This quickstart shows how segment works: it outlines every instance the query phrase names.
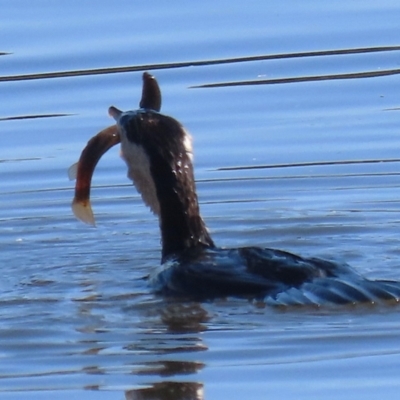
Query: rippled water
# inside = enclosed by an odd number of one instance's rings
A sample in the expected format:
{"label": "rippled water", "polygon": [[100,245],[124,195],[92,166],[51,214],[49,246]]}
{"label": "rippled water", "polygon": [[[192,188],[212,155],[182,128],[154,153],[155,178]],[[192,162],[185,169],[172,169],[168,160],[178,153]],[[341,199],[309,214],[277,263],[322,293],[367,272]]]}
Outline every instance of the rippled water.
{"label": "rippled water", "polygon": [[258,399],[262,398],[317,399],[396,397],[399,391],[398,366],[400,362],[399,307],[360,306],[329,309],[273,309],[233,298],[204,303],[174,302],[152,295],[143,278],[160,260],[158,223],[145,207],[126,176],[126,169],[115,148],[102,158],[94,176],[92,198],[98,228],[86,227],[74,219],[70,209],[74,184],[67,179],[67,171],[91,136],[110,124],[106,109],[112,104],[124,110],[137,107],[140,96],[142,71],[149,70],[158,78],[163,94],[163,112],[179,119],[194,135],[197,183],[203,215],[219,246],[265,245],[304,254],[345,259],[366,276],[400,279],[400,224],[399,87],[400,55],[399,28],[400,6],[397,1],[306,2],[204,2],[188,6],[186,2],[72,1],[65,4],[42,0],[33,3],[22,0],[1,5],[0,90],[3,99],[0,114],[0,177],[4,187],[0,194],[0,266],[0,399],[66,399],[78,397],[102,399]]}

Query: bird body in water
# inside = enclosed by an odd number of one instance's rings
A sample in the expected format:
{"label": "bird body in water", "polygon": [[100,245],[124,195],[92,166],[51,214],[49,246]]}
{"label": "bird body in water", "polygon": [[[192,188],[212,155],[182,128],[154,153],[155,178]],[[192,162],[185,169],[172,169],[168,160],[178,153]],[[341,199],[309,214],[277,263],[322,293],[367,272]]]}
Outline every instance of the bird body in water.
{"label": "bird body in water", "polygon": [[150,274],[149,280],[155,292],[167,295],[182,296],[199,299],[211,299],[219,297],[234,296],[258,299],[272,305],[308,305],[339,304],[387,301],[400,302],[400,282],[384,280],[370,280],[363,277],[346,264],[310,257],[302,257],[280,250],[255,247],[228,249],[216,247],[200,214],[192,161],[193,157],[191,137],[182,125],[174,118],[161,114],[161,93],[156,80],[149,73],[144,73],[142,97],[139,110],[123,112],[111,106],[108,113],[116,120],[116,124],[103,130],[89,141],[72,173],[78,175],[72,209],[76,216],[83,221],[95,224],[89,200],[91,178],[97,162],[108,149],[117,143],[121,143],[121,154],[128,166],[128,174],[141,194],[144,201],[159,218],[162,247],[161,265]]}

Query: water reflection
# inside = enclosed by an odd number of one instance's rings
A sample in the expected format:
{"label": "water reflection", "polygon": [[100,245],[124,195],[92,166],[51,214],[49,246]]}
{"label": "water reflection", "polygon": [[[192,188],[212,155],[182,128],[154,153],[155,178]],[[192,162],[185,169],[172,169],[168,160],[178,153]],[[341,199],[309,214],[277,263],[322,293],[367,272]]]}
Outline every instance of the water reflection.
{"label": "water reflection", "polygon": [[[234,64],[246,62],[255,62],[262,61],[327,56],[350,55],[399,51],[400,46],[379,46],[374,47],[338,49],[275,54],[266,54],[251,56],[220,59],[196,60],[181,62],[146,64],[125,66],[63,71],[4,76],[0,76],[0,82],[23,81],[30,80],[84,76],[147,71],[217,65]],[[285,83],[310,81],[321,80],[344,79],[375,77],[391,75],[400,73],[400,69],[383,70],[364,72],[359,72],[352,74],[340,74],[324,76],[302,77],[254,81],[247,81],[223,83],[217,83],[194,86],[198,88],[260,84]]]}
{"label": "water reflection", "polygon": [[1,121],[22,120],[29,119],[48,118],[59,117],[72,116],[75,114],[58,113],[56,114],[38,114],[26,115],[22,115],[6,117],[1,117],[0,120]]}
{"label": "water reflection", "polygon": [[199,303],[173,303],[167,305],[160,313],[161,319],[168,329],[168,331],[177,333],[181,332],[200,332],[206,330],[204,323],[208,321],[209,317],[206,311]]}
{"label": "water reflection", "polygon": [[[205,324],[209,319],[207,311],[198,303],[193,302],[187,303],[176,303],[172,302],[160,308],[159,313],[160,320],[166,329],[166,333],[161,340],[157,340],[152,342],[155,346],[152,350],[156,353],[162,353],[167,356],[177,353],[188,353],[208,350],[207,346],[202,342],[201,336],[195,334],[205,331],[207,328]],[[132,390],[125,393],[126,399],[132,400],[145,399],[172,399],[177,400],[181,399],[190,400],[203,399],[203,384],[199,382],[189,382],[163,381],[161,382],[153,383],[150,387]],[[143,367],[137,370],[136,374],[145,376],[174,377],[182,375],[191,375],[196,373],[205,367],[205,363],[194,361],[185,361],[169,360],[168,358],[160,361],[150,361],[144,364]],[[157,333],[156,336],[161,339]]]}
{"label": "water reflection", "polygon": [[156,383],[149,387],[127,391],[125,393],[126,400],[199,400],[204,399],[203,385],[196,382],[159,382],[161,383]]}
{"label": "water reflection", "polygon": [[197,372],[205,367],[205,363],[186,361],[174,361],[164,360],[160,361],[149,362],[142,368],[135,372],[139,375],[157,375],[163,377],[167,376],[186,375],[192,374]]}
{"label": "water reflection", "polygon": [[248,80],[221,82],[211,83],[191,86],[191,88],[215,88],[239,86],[260,85],[282,84],[308,82],[353,79],[358,79],[378,77],[382,77],[400,74],[400,69],[391,69],[389,70],[384,70],[366,71],[353,73],[337,74],[306,76],[301,76],[285,78],[267,79]]}
{"label": "water reflection", "polygon": [[[84,323],[76,330],[79,338],[75,345],[77,351],[70,354],[72,358],[82,359],[83,368],[75,372],[86,376],[83,387],[88,390],[96,390],[108,388],[105,382],[108,378],[98,378],[113,375],[116,369],[123,374],[127,386],[138,386],[142,388],[126,391],[126,399],[201,399],[203,395],[203,384],[199,382],[174,382],[163,380],[167,377],[175,380],[182,376],[190,376],[195,375],[204,368],[205,364],[192,354],[209,350],[202,340],[201,333],[207,330],[207,323],[210,317],[206,309],[200,304],[195,302],[153,301],[148,302],[122,295],[119,301],[114,295],[109,298],[91,293],[87,293],[85,298],[79,297],[75,302],[78,306],[76,310],[78,320]],[[110,319],[110,313],[114,315],[114,320],[125,319],[124,327],[115,325]],[[130,321],[127,315],[132,316],[136,321]],[[110,365],[110,358],[114,360]],[[131,301],[131,306],[127,305]]]}

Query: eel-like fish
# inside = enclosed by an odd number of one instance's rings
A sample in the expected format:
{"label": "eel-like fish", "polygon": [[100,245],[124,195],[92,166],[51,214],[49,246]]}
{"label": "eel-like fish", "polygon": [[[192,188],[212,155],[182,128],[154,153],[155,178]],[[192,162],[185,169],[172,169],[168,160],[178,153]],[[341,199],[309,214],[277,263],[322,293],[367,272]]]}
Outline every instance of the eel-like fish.
{"label": "eel-like fish", "polygon": [[[79,161],[71,166],[68,171],[70,179],[76,179],[75,194],[72,204],[72,210],[75,216],[80,220],[88,224],[95,225],[95,220],[91,206],[90,197],[91,181],[96,166],[101,157],[112,147],[121,141],[117,125],[113,125],[106,128],[91,138],[82,152]],[[161,105],[161,91],[155,78],[146,71],[143,75],[143,83],[142,96],[140,102],[140,108],[160,111]],[[110,116],[116,116],[122,112],[112,105],[109,109]]]}

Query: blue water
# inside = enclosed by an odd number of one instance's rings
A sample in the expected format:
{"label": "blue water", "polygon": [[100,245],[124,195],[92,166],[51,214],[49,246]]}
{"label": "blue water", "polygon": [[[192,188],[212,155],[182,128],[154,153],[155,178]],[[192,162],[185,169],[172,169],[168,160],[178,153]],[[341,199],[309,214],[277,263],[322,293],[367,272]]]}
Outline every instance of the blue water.
{"label": "blue water", "polygon": [[[4,188],[0,193],[0,399],[66,399],[82,397],[89,399],[252,399],[269,398],[302,399],[355,399],[396,398],[399,388],[397,372],[400,361],[399,307],[354,306],[336,309],[274,309],[236,299],[222,299],[207,303],[169,302],[152,294],[143,278],[160,260],[159,226],[126,177],[126,167],[114,148],[101,159],[93,179],[92,201],[98,228],[88,227],[75,220],[70,209],[74,183],[68,180],[67,170],[78,158],[88,139],[112,122],[106,114],[110,104],[125,110],[138,107],[143,69],[157,76],[163,95],[162,111],[180,120],[193,135],[197,184],[202,212],[216,243],[222,246],[264,245],[303,254],[344,259],[366,276],[400,280],[399,258],[400,158],[400,111],[399,89],[400,49],[399,34],[400,6],[397,1],[304,2],[205,2],[189,5],[185,2],[75,1],[64,3],[19,0],[2,4],[1,27],[0,58],[0,178]],[[238,62],[231,58],[282,55],[278,58]],[[280,78],[283,83],[244,84]],[[318,82],[308,77],[335,76]],[[192,88],[215,83],[216,88]],[[337,75],[359,74],[345,80]],[[343,50],[342,54],[324,54],[332,50]],[[117,72],[119,67],[129,67],[130,72]],[[377,76],[382,71],[395,71],[385,76]],[[295,55],[320,51],[320,55]],[[289,84],[288,78],[304,80]],[[367,71],[373,77],[361,78]]]}

